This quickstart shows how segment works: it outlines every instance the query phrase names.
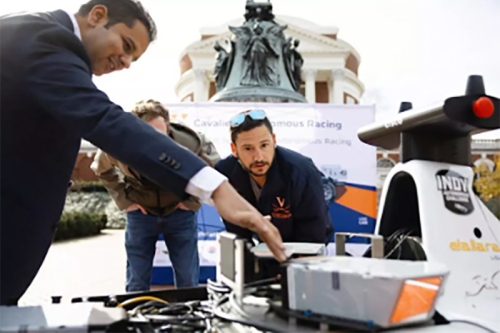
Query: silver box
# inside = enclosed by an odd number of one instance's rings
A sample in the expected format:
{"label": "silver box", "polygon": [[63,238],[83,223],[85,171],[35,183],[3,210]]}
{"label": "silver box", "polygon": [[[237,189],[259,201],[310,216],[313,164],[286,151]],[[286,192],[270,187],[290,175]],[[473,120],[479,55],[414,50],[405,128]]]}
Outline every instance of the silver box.
{"label": "silver box", "polygon": [[403,261],[353,257],[315,257],[311,258],[294,259],[287,267],[287,277],[289,306],[291,310],[307,311],[316,314],[370,323],[382,327],[390,327],[416,323],[428,320],[435,314],[435,303],[441,291],[449,272],[445,265],[439,263]]}

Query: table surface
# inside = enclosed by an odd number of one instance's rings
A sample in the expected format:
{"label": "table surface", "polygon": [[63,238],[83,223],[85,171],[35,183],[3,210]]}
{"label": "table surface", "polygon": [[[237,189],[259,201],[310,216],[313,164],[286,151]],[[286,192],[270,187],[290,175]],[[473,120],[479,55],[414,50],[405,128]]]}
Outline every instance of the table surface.
{"label": "table surface", "polygon": [[[119,308],[103,308],[104,304],[96,299],[95,303],[58,304],[28,308],[8,314],[17,307],[3,308],[1,317],[8,316],[9,320],[2,319],[2,327],[20,327],[24,325],[31,325],[34,333],[39,328],[48,325],[52,328],[57,322],[57,326],[82,326],[99,322],[103,320],[110,322],[124,318],[125,311],[122,316]],[[318,332],[320,329],[309,327],[292,325],[286,320],[269,311],[269,307],[262,298],[254,298],[250,305],[245,305],[243,309],[233,302],[227,301],[220,308],[226,315],[232,317],[236,322],[229,322],[214,318],[211,323],[218,333],[231,333],[235,332],[248,333],[264,332],[269,330],[281,332]],[[472,324],[458,322],[439,326],[427,325],[391,330],[391,332],[408,333],[433,333],[456,332],[489,332]],[[160,292],[166,298],[179,299],[179,290],[168,290]],[[262,325],[259,329],[238,323],[237,321],[249,321]],[[195,289],[184,295],[187,299],[201,292]],[[346,328],[336,330],[325,330],[322,332],[347,332]],[[107,314],[103,317],[100,312]],[[29,316],[34,318],[27,318],[29,312]],[[79,315],[73,317],[74,313]],[[15,313],[19,314],[13,317]]]}
{"label": "table surface", "polygon": [[[287,320],[280,317],[270,311],[266,311],[267,307],[255,308],[245,308],[245,314],[242,314],[234,305],[227,303],[223,308],[232,316],[240,320],[246,320],[250,319],[268,327],[280,332],[320,332],[318,328],[314,328],[305,326],[298,326],[290,324]],[[469,332],[491,332],[478,326],[469,323],[461,322],[454,322],[449,324],[439,325],[435,325],[428,323],[413,327],[405,327],[390,330],[390,332],[399,333],[420,333]],[[221,333],[231,333],[235,332],[250,333],[263,332],[266,330],[261,330],[248,326],[237,323],[230,323],[224,322],[216,326]],[[340,328],[331,330],[323,330],[322,332],[349,332],[345,329]],[[357,330],[350,330],[351,333]]]}
{"label": "table surface", "polygon": [[[318,332],[318,328],[291,325],[287,320],[276,315],[273,311],[269,311],[269,306],[263,303],[262,299],[255,298],[250,305],[245,305],[243,310],[233,302],[226,302],[220,307],[224,312],[238,321],[247,321],[250,317],[251,320],[280,332]],[[196,288],[174,289],[168,289],[146,292],[122,294],[114,296],[119,302],[139,296],[149,295],[158,297],[173,302],[184,302],[194,300],[207,300],[207,293],[205,288],[201,286]],[[392,330],[390,332],[411,333],[424,333],[459,332],[486,332],[486,330],[470,324],[457,322],[444,325],[424,325],[417,327],[410,327]],[[222,333],[229,333],[236,332],[249,333],[263,332],[266,330],[259,330],[253,327],[240,324],[223,321],[219,319],[214,319],[212,325]],[[102,295],[98,296],[88,297],[87,300],[92,300],[99,303],[110,297]],[[345,329],[322,331],[325,332],[346,332]]]}

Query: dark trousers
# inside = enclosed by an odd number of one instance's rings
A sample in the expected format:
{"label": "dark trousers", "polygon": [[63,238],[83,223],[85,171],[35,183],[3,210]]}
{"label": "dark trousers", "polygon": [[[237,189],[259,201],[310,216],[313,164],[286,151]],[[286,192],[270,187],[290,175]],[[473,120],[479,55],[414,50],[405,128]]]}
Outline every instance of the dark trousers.
{"label": "dark trousers", "polygon": [[199,265],[197,227],[197,222],[195,212],[179,209],[167,216],[161,217],[150,215],[145,215],[139,210],[127,213],[126,239],[125,244],[127,256],[127,273],[126,292],[150,290],[151,276],[158,235],[162,233],[168,250],[174,273],[174,280],[177,288],[198,286],[199,276]]}

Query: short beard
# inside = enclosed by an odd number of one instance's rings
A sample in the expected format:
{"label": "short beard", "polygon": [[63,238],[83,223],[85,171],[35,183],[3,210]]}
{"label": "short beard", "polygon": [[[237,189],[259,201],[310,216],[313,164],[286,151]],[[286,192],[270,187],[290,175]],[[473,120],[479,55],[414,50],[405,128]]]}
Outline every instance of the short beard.
{"label": "short beard", "polygon": [[[261,177],[266,175],[268,173],[269,169],[268,167],[267,171],[261,174],[256,173],[251,170],[251,169],[246,167],[240,159],[239,157],[236,157],[239,163],[243,169],[252,175],[257,177]],[[269,163],[265,162],[263,162],[267,165],[269,165]]]}
{"label": "short beard", "polygon": [[266,172],[259,174],[247,169],[248,172],[253,175],[257,177],[261,177],[266,175],[269,169]]}

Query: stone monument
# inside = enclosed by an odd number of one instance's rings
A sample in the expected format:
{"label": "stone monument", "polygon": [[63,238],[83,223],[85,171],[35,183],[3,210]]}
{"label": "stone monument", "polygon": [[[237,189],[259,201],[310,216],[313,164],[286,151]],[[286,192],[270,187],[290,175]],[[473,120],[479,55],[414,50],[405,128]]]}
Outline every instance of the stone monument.
{"label": "stone monument", "polygon": [[214,48],[217,52],[214,70],[214,76],[217,92],[210,100],[217,102],[308,102],[299,92],[301,81],[301,69],[304,61],[298,50],[299,40],[291,38],[286,39],[283,31],[288,27],[279,25],[275,22],[270,1],[264,2],[255,2],[251,0],[247,0],[246,5],[245,22],[239,27],[228,27],[233,34],[231,39],[226,40],[224,47],[216,41]]}

